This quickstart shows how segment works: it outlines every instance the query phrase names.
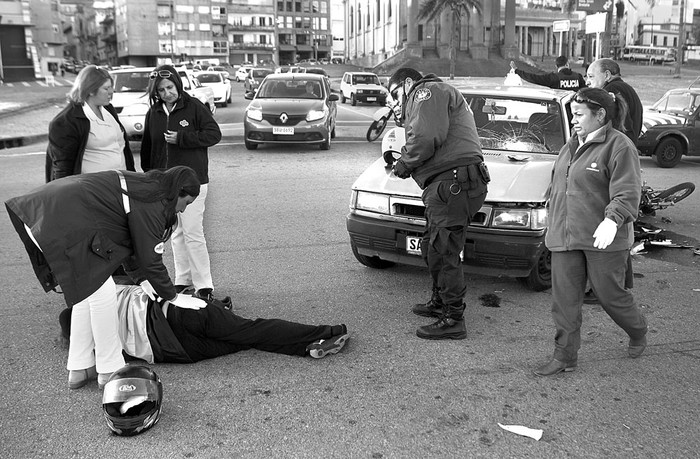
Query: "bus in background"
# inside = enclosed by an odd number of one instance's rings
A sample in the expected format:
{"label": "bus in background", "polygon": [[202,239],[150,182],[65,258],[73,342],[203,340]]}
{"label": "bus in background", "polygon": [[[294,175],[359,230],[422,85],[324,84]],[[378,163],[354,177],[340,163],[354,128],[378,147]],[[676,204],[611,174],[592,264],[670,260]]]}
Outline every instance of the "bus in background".
{"label": "bus in background", "polygon": [[662,64],[668,62],[675,62],[676,58],[676,51],[674,48],[649,46],[626,46],[623,50],[622,59],[632,61],[643,61],[648,62],[651,64]]}

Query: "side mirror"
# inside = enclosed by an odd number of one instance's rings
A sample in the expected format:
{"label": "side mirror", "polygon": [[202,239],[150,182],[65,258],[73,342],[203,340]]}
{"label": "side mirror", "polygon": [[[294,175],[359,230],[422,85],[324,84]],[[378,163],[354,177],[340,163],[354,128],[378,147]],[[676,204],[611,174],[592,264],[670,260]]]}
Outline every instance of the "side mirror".
{"label": "side mirror", "polygon": [[330,94],[328,100],[331,101],[337,101],[339,100],[339,96],[336,94]]}
{"label": "side mirror", "polygon": [[254,91],[248,91],[250,92],[246,92],[244,97],[246,98],[244,99],[250,100],[254,99],[255,93]]}

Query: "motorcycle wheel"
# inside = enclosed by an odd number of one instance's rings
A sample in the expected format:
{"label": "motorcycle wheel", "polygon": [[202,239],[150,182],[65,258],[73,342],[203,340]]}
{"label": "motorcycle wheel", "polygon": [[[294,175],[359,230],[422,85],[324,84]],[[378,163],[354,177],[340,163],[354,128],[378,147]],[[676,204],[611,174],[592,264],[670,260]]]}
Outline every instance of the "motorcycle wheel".
{"label": "motorcycle wheel", "polygon": [[659,192],[654,196],[651,199],[652,204],[661,205],[661,209],[674,204],[688,197],[695,189],[695,185],[690,182],[685,182]]}
{"label": "motorcycle wheel", "polygon": [[370,143],[379,138],[385,129],[389,118],[384,117],[374,121],[369,128],[366,135],[366,138]]}

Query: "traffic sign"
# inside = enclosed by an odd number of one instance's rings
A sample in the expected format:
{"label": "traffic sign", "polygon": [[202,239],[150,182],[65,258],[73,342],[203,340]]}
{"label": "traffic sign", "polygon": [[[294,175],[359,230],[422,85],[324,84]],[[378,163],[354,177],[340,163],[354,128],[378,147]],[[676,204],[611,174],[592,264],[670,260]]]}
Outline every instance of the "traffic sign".
{"label": "traffic sign", "polygon": [[553,32],[568,32],[570,29],[570,20],[555,20],[557,21],[553,21]]}

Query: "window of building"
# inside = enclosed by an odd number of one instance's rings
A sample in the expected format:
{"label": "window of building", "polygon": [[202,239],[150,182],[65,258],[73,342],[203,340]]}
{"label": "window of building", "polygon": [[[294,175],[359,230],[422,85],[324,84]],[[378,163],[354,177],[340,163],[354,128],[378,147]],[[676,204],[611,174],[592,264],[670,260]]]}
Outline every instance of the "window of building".
{"label": "window of building", "polygon": [[213,50],[214,54],[228,54],[228,45],[226,41],[214,41],[213,44]]}
{"label": "window of building", "polygon": [[321,11],[320,9],[321,14],[327,14],[328,10],[328,3],[326,0],[322,0],[320,3],[320,5]]}
{"label": "window of building", "polygon": [[242,44],[243,42],[243,35],[241,34],[233,34],[232,38],[232,42],[235,44]]}
{"label": "window of building", "polygon": [[306,45],[310,44],[309,42],[309,38],[308,34],[297,34],[296,37],[296,44],[299,45]]}
{"label": "window of building", "polygon": [[277,16],[276,25],[279,28],[284,28],[284,16]]}
{"label": "window of building", "polygon": [[320,30],[328,30],[328,21],[326,17],[321,17]]}
{"label": "window of building", "polygon": [[354,31],[354,27],[353,23],[354,19],[354,14],[353,7],[350,7],[350,11],[349,18],[350,21],[349,28],[350,35],[352,35]]}
{"label": "window of building", "polygon": [[390,0],[387,5],[387,17],[390,18],[391,18],[392,14],[392,3]]}
{"label": "window of building", "polygon": [[279,43],[281,44],[290,45],[294,44],[292,42],[292,35],[290,34],[280,34],[278,35],[279,39]]}
{"label": "window of building", "polygon": [[318,0],[313,0],[311,3],[311,12],[316,13],[320,12],[319,11],[319,4]]}
{"label": "window of building", "polygon": [[259,35],[259,43],[262,44],[267,44],[267,35],[261,35],[263,34]]}
{"label": "window of building", "polygon": [[295,28],[302,28],[302,18],[299,17],[295,17],[295,25],[294,23]]}
{"label": "window of building", "polygon": [[376,0],[376,14],[375,14],[377,23],[378,22],[380,22],[381,11],[381,7],[380,0]]}
{"label": "window of building", "polygon": [[195,10],[194,11],[194,6],[190,5],[179,5],[179,4],[175,6],[176,10],[176,12],[186,14],[194,14]]}
{"label": "window of building", "polygon": [[169,5],[158,5],[157,8],[157,16],[160,18],[169,18],[171,13],[171,10]]}
{"label": "window of building", "polygon": [[277,11],[280,12],[284,11],[284,2],[282,1],[278,1],[277,4]]}
{"label": "window of building", "polygon": [[60,31],[58,24],[52,24],[52,29],[53,33],[59,33],[59,29]]}
{"label": "window of building", "polygon": [[165,36],[170,35],[171,31],[171,22],[158,22],[158,35],[162,36],[165,35]]}
{"label": "window of building", "polygon": [[220,24],[213,24],[212,27],[212,34],[214,37],[218,37],[225,36],[224,26]]}
{"label": "window of building", "polygon": [[357,30],[358,34],[361,33],[362,20],[361,9],[361,5],[358,5],[357,14]]}
{"label": "window of building", "polygon": [[209,7],[205,6],[200,6],[197,8],[197,12],[200,14],[209,14],[210,12],[210,11]]}
{"label": "window of building", "polygon": [[202,22],[200,23],[199,24],[199,30],[202,31],[211,31],[211,24],[206,22]]}
{"label": "window of building", "polygon": [[221,7],[215,6],[211,8],[212,19],[216,20],[220,20],[222,18],[226,18],[226,7]]}
{"label": "window of building", "polygon": [[286,28],[290,28],[289,29],[293,28],[293,17],[289,16],[287,16],[286,19]]}
{"label": "window of building", "polygon": [[303,20],[303,28],[308,29],[312,28],[311,27],[311,21],[310,17],[304,17]]}
{"label": "window of building", "polygon": [[668,46],[668,37],[663,37],[663,45],[664,47]]}
{"label": "window of building", "polygon": [[423,24],[419,24],[417,28],[418,36],[418,40],[421,41],[423,40]]}

